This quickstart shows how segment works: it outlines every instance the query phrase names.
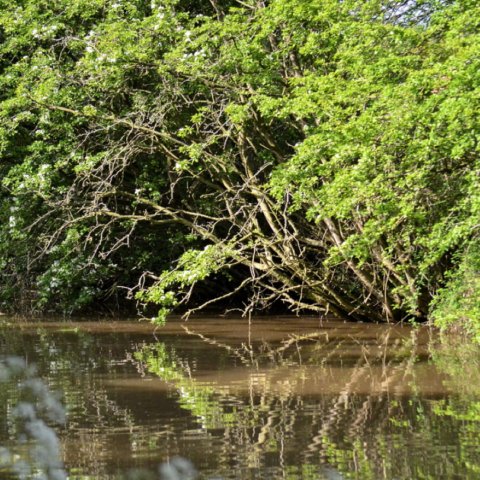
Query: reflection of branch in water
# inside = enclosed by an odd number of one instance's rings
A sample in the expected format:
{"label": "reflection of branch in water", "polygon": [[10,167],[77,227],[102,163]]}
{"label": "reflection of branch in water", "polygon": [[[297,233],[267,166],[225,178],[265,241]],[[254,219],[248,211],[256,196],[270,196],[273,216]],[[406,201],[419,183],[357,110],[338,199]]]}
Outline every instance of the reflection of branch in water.
{"label": "reflection of branch in water", "polygon": [[[203,335],[203,334],[191,331],[190,329],[183,325],[181,326],[187,334],[196,336],[198,337],[207,343],[214,346],[220,347],[226,350],[232,354],[236,356],[246,365],[252,366],[252,349],[246,345],[242,345],[242,348],[234,348],[226,344],[218,342]],[[246,357],[241,353],[242,350],[247,351],[250,355],[251,359]],[[259,365],[255,365],[256,367]]]}
{"label": "reflection of branch in water", "polygon": [[[110,392],[106,389],[102,379],[94,376],[83,376],[82,381],[82,387],[80,392],[77,385],[71,392],[66,382],[61,381],[65,392],[66,402],[71,410],[69,417],[68,428],[62,433],[61,437],[64,455],[77,465],[79,472],[85,469],[95,478],[100,477],[105,470],[105,465],[110,461],[105,455],[105,448],[99,449],[99,446],[110,445],[117,434],[128,435],[128,439],[122,447],[128,451],[142,448],[153,440],[159,439],[167,433],[164,429],[146,432],[145,429],[140,429],[131,410],[120,406],[114,399],[110,398]],[[70,367],[69,372],[74,368]]]}
{"label": "reflection of branch in water", "polygon": [[[229,394],[229,387],[211,384],[206,385],[187,375],[180,358],[176,354],[174,360],[158,345],[145,348],[135,355],[136,359],[145,362],[150,371],[173,381],[180,398],[189,400],[180,402],[182,406],[192,411],[206,430],[224,428],[222,446],[218,449],[227,464],[229,454],[235,453],[235,444],[244,446],[244,452],[247,456],[249,465],[260,468],[262,456],[272,448],[272,444],[282,445],[288,432],[292,435],[299,400],[294,393],[295,385],[290,386],[279,395],[273,388],[266,373],[261,373],[256,369],[248,376],[248,401],[242,404],[241,398]],[[234,348],[207,338],[203,335],[190,332],[211,345],[225,349],[236,356],[240,355],[250,367],[256,365],[256,357],[251,360],[242,353],[245,349],[251,356],[255,353],[251,347]],[[234,414],[228,412],[233,399],[237,406]]]}
{"label": "reflection of branch in water", "polygon": [[[259,349],[259,354],[256,354],[251,344],[242,344],[242,348],[235,348],[207,337],[203,334],[192,331],[188,327],[181,325],[187,334],[196,336],[211,345],[223,348],[240,359],[245,365],[258,367],[258,357],[265,355],[277,364],[283,359],[283,353],[294,344],[297,348],[299,358],[299,362],[301,365],[301,359],[299,351],[299,343],[303,341],[317,341],[322,337],[326,339],[327,345],[330,341],[328,332],[318,332],[302,335],[291,334],[289,339],[281,342],[283,346],[276,348],[271,347],[268,342],[264,342]],[[330,334],[334,334],[337,330],[333,330]],[[243,352],[249,353],[247,358]]]}
{"label": "reflection of branch in water", "polygon": [[[398,357],[395,356],[386,364],[386,348],[382,361],[383,368],[382,375],[383,381],[380,386],[380,393],[376,400],[381,402],[386,395],[388,397],[390,393],[390,385],[394,383],[401,374],[403,379],[395,385],[393,389],[394,394],[399,394],[406,381],[406,377],[409,375],[416,357],[415,349],[413,347],[410,357],[405,358],[401,363],[393,364]],[[368,416],[371,411],[373,396],[370,395],[363,404],[355,419],[348,430],[348,432],[353,438],[367,422]],[[396,341],[395,344],[397,351],[401,351],[402,345]],[[366,353],[365,355],[365,361],[368,362]],[[372,391],[374,388],[372,376]],[[388,413],[391,407],[389,405]],[[385,340],[388,342],[388,338]]]}
{"label": "reflection of branch in water", "polygon": [[340,409],[343,405],[344,410],[348,408],[348,403],[349,395],[352,391],[352,387],[361,375],[370,368],[369,364],[365,364],[361,357],[357,362],[349,382],[345,385],[329,413],[327,417],[327,421],[324,421],[322,427],[312,439],[312,442],[308,445],[306,453],[306,458],[312,455],[313,452],[317,451],[322,444],[327,432],[340,415]]}
{"label": "reflection of branch in water", "polygon": [[[282,342],[283,346],[274,350],[276,353],[280,353],[284,351],[288,348],[295,343],[297,344],[301,341],[310,340],[317,340],[321,337],[325,337],[327,342],[329,342],[329,336],[327,332],[317,332],[319,333],[314,333],[303,335],[298,335],[294,334],[290,335],[290,339]],[[335,333],[335,329],[334,331],[331,333]]]}
{"label": "reflection of branch in water", "polygon": [[[265,454],[275,452],[281,465],[292,453],[292,441],[296,452],[302,452],[303,464],[312,465],[312,456],[317,455],[325,462],[342,462],[348,466],[348,472],[359,472],[367,464],[376,479],[380,470],[391,471],[385,461],[393,445],[381,429],[391,428],[391,412],[401,418],[405,413],[390,403],[391,395],[401,394],[416,357],[413,343],[406,345],[386,334],[380,345],[370,337],[364,340],[347,332],[342,332],[334,338],[321,332],[311,335],[289,337],[280,347],[265,343],[257,349],[254,345],[232,346],[187,329],[188,335],[194,335],[213,348],[224,350],[230,355],[241,359],[243,364],[239,373],[242,382],[224,383],[212,376],[209,384],[195,379],[188,367],[189,363],[176,356],[173,362],[166,357],[165,371],[161,375],[168,371],[181,396],[190,400],[182,405],[196,415],[204,411],[200,420],[209,439],[215,439],[216,457],[226,465],[240,461],[252,468],[263,468]],[[320,399],[310,402],[310,410],[305,411],[305,397],[301,392],[311,387],[314,395],[320,395]],[[301,359],[296,357],[299,348],[303,348],[302,357],[314,355],[316,365],[302,366]],[[301,343],[314,341],[312,349]],[[385,443],[379,446],[374,445],[378,438]],[[332,384],[328,385],[328,372],[332,378]],[[357,362],[352,366],[351,361],[354,357]],[[308,382],[303,385],[303,374]],[[152,361],[151,366],[162,364]],[[265,362],[271,362],[265,369]]]}
{"label": "reflection of branch in water", "polygon": [[[371,392],[379,391],[376,401],[381,403],[390,393],[390,387],[399,376],[403,375],[402,382],[394,387],[394,391],[398,392],[410,372],[416,357],[416,337],[412,335],[410,356],[397,364],[396,362],[404,350],[403,346],[399,340],[395,340],[393,345],[389,345],[390,336],[388,332],[382,339],[382,346],[375,345],[379,352],[372,354],[371,349],[362,344],[352,336],[352,339],[362,347],[363,358],[358,359],[349,380],[345,385],[329,410],[321,427],[313,438],[305,453],[306,458],[311,457],[315,451],[322,451],[325,440],[328,436],[328,432],[333,426],[337,425],[341,416],[349,407],[350,398],[353,394],[355,385],[363,379],[370,377]],[[371,412],[373,398],[371,394],[363,403],[347,432],[354,438],[358,435],[362,425],[366,424],[368,416]],[[377,389],[371,365],[369,358],[373,357],[378,359],[382,357],[382,373],[381,377],[383,380]],[[395,353],[387,363],[387,348],[388,348]]]}

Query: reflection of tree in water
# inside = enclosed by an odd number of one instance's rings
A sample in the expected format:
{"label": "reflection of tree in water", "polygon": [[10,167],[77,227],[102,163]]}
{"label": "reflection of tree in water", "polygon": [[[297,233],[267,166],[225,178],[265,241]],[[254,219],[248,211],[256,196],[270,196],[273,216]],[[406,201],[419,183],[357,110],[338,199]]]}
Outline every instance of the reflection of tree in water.
{"label": "reflection of tree in water", "polygon": [[[106,343],[104,338],[86,334],[70,332],[61,335],[48,333],[40,329],[36,331],[21,334],[9,329],[2,329],[0,333],[0,351],[6,355],[19,354],[29,362],[37,365],[39,375],[52,390],[62,392],[62,400],[68,410],[68,420],[66,429],[59,429],[64,457],[68,458],[68,463],[76,466],[69,473],[71,478],[81,478],[85,471],[94,478],[114,478],[119,469],[123,467],[125,457],[129,458],[132,444],[142,445],[142,439],[146,432],[139,426],[131,409],[120,406],[105,387],[104,378],[115,366],[132,363],[125,356],[124,342],[119,342],[120,347],[115,345],[115,336],[110,336],[110,342]],[[0,418],[7,418],[20,397],[15,384],[5,384],[0,390]],[[14,423],[7,422],[5,431],[0,424],[0,440],[8,438],[13,439],[19,436]],[[118,442],[119,448],[106,447]]]}
{"label": "reflection of tree in water", "polygon": [[447,386],[455,390],[458,394],[438,401],[434,407],[435,415],[444,419],[445,425],[457,424],[462,427],[456,432],[457,436],[456,461],[467,468],[472,478],[480,478],[480,459],[478,454],[480,442],[480,345],[471,343],[470,339],[454,336],[450,338],[444,338],[442,343],[432,350],[432,357],[437,366],[448,375]]}
{"label": "reflection of tree in water", "polygon": [[[415,337],[403,339],[385,336],[378,342],[345,334],[294,336],[279,344],[269,343],[235,346],[200,335],[165,339],[165,343],[153,343],[144,337],[86,335],[71,332],[60,335],[42,334],[6,338],[0,334],[0,346],[5,353],[23,350],[28,360],[38,363],[40,373],[53,390],[62,389],[70,413],[67,429],[60,434],[69,465],[77,465],[71,475],[79,479],[87,474],[97,478],[111,478],[115,472],[135,466],[154,466],[172,455],[189,456],[206,477],[218,474],[226,478],[359,479],[478,479],[480,410],[477,392],[480,381],[478,348],[462,345],[449,349],[435,349],[432,363]],[[138,382],[127,394],[123,382]],[[0,391],[0,409],[4,408],[5,391]]]}
{"label": "reflection of tree in water", "polygon": [[[381,346],[362,344],[363,356],[342,358],[340,351],[348,352],[350,340],[298,337],[285,342],[282,347],[274,348],[266,344],[255,350],[251,347],[234,348],[199,335],[203,340],[236,356],[249,371],[245,379],[236,382],[208,382],[194,376],[189,361],[180,357],[174,349],[161,344],[148,345],[134,355],[151,372],[175,384],[183,407],[195,415],[208,437],[214,437],[215,455],[218,460],[216,472],[227,477],[232,464],[267,470],[292,478],[318,478],[320,472],[326,478],[386,479],[391,478],[476,478],[474,468],[465,466],[466,457],[458,458],[457,448],[466,432],[461,424],[438,414],[446,392],[441,383],[443,378],[435,368],[420,358],[415,339],[399,342],[386,338]],[[470,449],[467,456],[471,464],[480,460],[478,449]],[[316,392],[305,395],[305,382],[318,386]],[[437,375],[437,385],[425,383],[433,374]],[[332,389],[325,383],[329,377],[334,385]],[[340,383],[335,375],[344,370]],[[315,339],[309,347],[304,343]],[[429,384],[431,392],[424,392]]]}

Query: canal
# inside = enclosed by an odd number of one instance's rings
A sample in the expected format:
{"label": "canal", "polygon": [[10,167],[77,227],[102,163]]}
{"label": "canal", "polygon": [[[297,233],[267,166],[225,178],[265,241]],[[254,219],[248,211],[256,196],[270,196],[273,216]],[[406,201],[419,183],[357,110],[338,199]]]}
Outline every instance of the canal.
{"label": "canal", "polygon": [[[0,354],[19,356],[38,367],[38,375],[52,390],[59,393],[67,411],[67,422],[56,429],[69,479],[115,479],[134,468],[155,471],[161,463],[177,455],[192,461],[202,478],[247,479],[304,479],[335,480],[480,479],[480,352],[477,346],[457,340],[450,345],[441,344],[429,327],[394,326],[321,321],[315,317],[229,318],[196,318],[186,322],[175,318],[162,328],[135,321],[103,321],[84,319],[68,322],[42,321],[26,323],[6,319],[0,329]],[[0,387],[0,444],[22,452],[17,440],[22,431],[10,414],[18,397],[15,381]]]}

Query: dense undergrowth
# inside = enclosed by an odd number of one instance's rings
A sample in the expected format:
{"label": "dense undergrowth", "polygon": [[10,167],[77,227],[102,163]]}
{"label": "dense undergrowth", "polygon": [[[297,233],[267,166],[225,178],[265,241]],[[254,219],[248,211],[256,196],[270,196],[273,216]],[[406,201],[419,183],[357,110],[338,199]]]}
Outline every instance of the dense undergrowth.
{"label": "dense undergrowth", "polygon": [[476,332],[479,321],[479,157],[480,13],[474,0],[366,0],[187,1],[102,0],[0,1],[0,219],[0,310],[72,312],[103,301],[110,308],[121,308],[124,297],[145,305],[156,305],[156,322],[178,307],[193,311],[216,300],[247,312],[280,305],[293,311],[312,310],[354,320],[390,321],[432,318],[444,328],[461,325]]}

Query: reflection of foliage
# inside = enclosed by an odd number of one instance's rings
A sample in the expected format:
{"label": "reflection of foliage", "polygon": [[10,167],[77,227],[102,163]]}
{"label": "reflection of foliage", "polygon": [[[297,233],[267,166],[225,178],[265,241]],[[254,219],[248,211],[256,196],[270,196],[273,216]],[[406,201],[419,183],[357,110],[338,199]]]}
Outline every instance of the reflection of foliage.
{"label": "reflection of foliage", "polygon": [[437,367],[450,377],[446,384],[463,394],[478,395],[478,386],[480,382],[480,345],[474,344],[467,338],[461,335],[457,336],[449,335],[451,336],[444,336],[441,343],[432,349],[432,357]]}
{"label": "reflection of foliage", "polygon": [[[17,327],[0,329],[0,351],[10,355],[20,353],[36,364],[38,373],[50,388],[62,391],[64,404],[69,414],[68,429],[59,432],[63,453],[75,463],[75,467],[69,470],[69,476],[72,480],[84,478],[83,471],[93,472],[95,478],[105,473],[107,462],[102,455],[97,456],[89,447],[88,441],[98,445],[108,445],[109,437],[118,425],[132,432],[131,442],[142,442],[142,432],[135,431],[136,426],[134,417],[129,409],[123,409],[107,396],[106,388],[95,374],[99,369],[111,372],[119,356],[124,362],[125,348],[116,351],[111,348],[104,348],[104,338],[86,333],[79,333],[72,329],[63,329],[59,323],[59,329],[54,333],[42,328],[27,327],[22,331]],[[13,388],[0,388],[0,418],[6,418],[6,414],[20,398],[17,389]],[[0,441],[15,437],[20,433],[13,424],[5,428],[0,424]],[[114,335],[108,337],[114,344],[121,337]]]}
{"label": "reflection of foliage", "polygon": [[[66,480],[67,476],[61,460],[61,451],[59,439],[54,429],[45,422],[44,418],[56,423],[65,424],[66,412],[64,407],[41,379],[35,377],[37,367],[28,364],[23,358],[17,357],[0,358],[0,383],[7,405],[14,404],[14,408],[7,408],[7,414],[2,416],[10,425],[17,426],[22,433],[16,435],[16,442],[8,448],[0,446],[0,473],[11,472],[20,480]],[[125,477],[121,476],[118,480],[195,480],[199,475],[190,460],[175,456],[170,461],[159,465],[158,474],[145,469],[129,471]],[[75,469],[73,469],[69,478],[75,478]]]}
{"label": "reflection of foliage", "polygon": [[[233,458],[244,466],[246,472],[253,468],[261,468],[265,454],[281,451],[285,441],[293,438],[292,426],[295,421],[295,410],[301,407],[301,400],[292,394],[295,388],[287,388],[283,393],[272,388],[266,375],[259,372],[261,358],[271,361],[271,374],[299,365],[277,353],[277,359],[273,360],[275,351],[263,344],[261,354],[248,347],[234,348],[212,341],[216,347],[211,352],[217,355],[221,347],[226,348],[231,355],[240,359],[250,373],[250,394],[237,391],[238,387],[223,385],[219,382],[210,383],[201,381],[193,376],[193,370],[187,360],[181,358],[174,347],[168,347],[162,343],[145,346],[135,353],[135,358],[144,364],[148,371],[159,376],[169,382],[174,382],[178,396],[178,402],[181,407],[192,412],[200,423],[207,439],[215,431],[221,431],[222,444],[212,454],[220,459],[218,473],[227,478],[231,477],[229,465]],[[287,467],[280,473],[288,479],[318,479],[320,469],[308,462],[298,467]]]}
{"label": "reflection of foliage", "polygon": [[213,387],[206,385],[201,385],[188,375],[188,366],[186,369],[177,356],[174,348],[168,348],[162,343],[158,343],[144,348],[135,353],[135,358],[145,363],[150,372],[158,375],[167,381],[174,381],[180,393],[180,405],[184,408],[192,411],[195,415],[199,417],[206,428],[214,428],[220,424],[225,427],[224,421],[219,422],[219,418],[220,410],[217,403],[213,401],[214,393]]}
{"label": "reflection of foliage", "polygon": [[433,359],[438,368],[447,375],[446,386],[459,394],[446,399],[442,399],[435,405],[434,410],[436,415],[444,418],[447,423],[460,425],[458,440],[458,460],[466,465],[473,478],[477,478],[480,471],[480,461],[471,462],[471,452],[477,450],[480,443],[480,399],[479,395],[480,375],[480,345],[472,344],[470,340],[460,335],[456,336],[444,337],[442,344],[433,350]]}
{"label": "reflection of foliage", "polygon": [[[149,343],[152,337],[135,337],[119,334],[93,335],[74,332],[38,333],[10,331],[7,337],[0,336],[0,351],[26,350],[29,358],[39,363],[39,370],[47,383],[62,386],[69,407],[71,426],[60,434],[67,456],[77,467],[71,471],[72,478],[104,475],[110,464],[94,445],[103,445],[102,451],[114,452],[116,462],[131,461],[127,468],[153,466],[174,454],[188,456],[206,477],[221,476],[226,479],[267,477],[294,480],[375,480],[382,479],[477,480],[480,461],[480,403],[478,399],[480,348],[464,342],[432,348],[433,361],[427,359],[416,334],[386,335],[374,342],[375,335],[365,338],[366,329],[346,329],[328,334],[293,336],[282,343],[224,344],[218,337],[196,336],[166,336],[163,343]],[[119,436],[125,444],[127,458],[116,449]],[[11,408],[6,404],[4,391],[0,390],[0,408]],[[80,375],[71,375],[76,367]]]}
{"label": "reflection of foliage", "polygon": [[[402,342],[386,338],[378,354],[378,344],[363,344],[364,359],[347,359],[345,380],[340,392],[309,400],[297,391],[304,380],[322,382],[327,377],[319,372],[338,372],[339,350],[348,351],[354,342],[340,339],[299,337],[285,342],[279,348],[265,343],[258,350],[252,347],[234,348],[198,335],[209,343],[213,355],[226,349],[233,357],[241,357],[242,363],[249,372],[243,386],[222,385],[221,381],[204,382],[197,378],[187,359],[182,358],[178,351],[163,344],[146,346],[136,354],[136,358],[146,364],[148,370],[175,384],[182,405],[193,413],[207,433],[220,428],[227,439],[221,452],[235,452],[236,458],[241,444],[247,461],[256,466],[266,454],[284,455],[296,465],[301,462],[303,467],[286,467],[282,474],[291,479],[324,478],[371,480],[382,478],[414,479],[454,479],[461,473],[463,478],[474,479],[476,461],[480,458],[472,448],[479,442],[477,424],[465,429],[462,422],[474,420],[480,413],[475,403],[467,416],[451,415],[455,399],[430,399],[422,391],[422,369],[428,365],[417,357],[415,336]],[[356,393],[357,385],[370,378],[372,391],[370,395]],[[382,390],[377,391],[372,369],[381,369]],[[399,382],[407,387],[410,395],[405,397],[393,387]],[[274,388],[275,377],[291,383],[283,389]],[[462,455],[457,459],[454,445],[461,445]],[[327,467],[319,470],[308,468],[319,462]],[[256,384],[263,375],[265,384]],[[425,462],[425,458],[435,458],[434,462]],[[234,400],[236,404],[235,411],[230,408]]]}

